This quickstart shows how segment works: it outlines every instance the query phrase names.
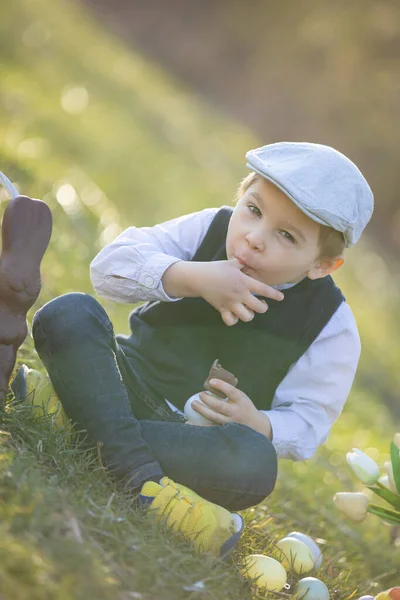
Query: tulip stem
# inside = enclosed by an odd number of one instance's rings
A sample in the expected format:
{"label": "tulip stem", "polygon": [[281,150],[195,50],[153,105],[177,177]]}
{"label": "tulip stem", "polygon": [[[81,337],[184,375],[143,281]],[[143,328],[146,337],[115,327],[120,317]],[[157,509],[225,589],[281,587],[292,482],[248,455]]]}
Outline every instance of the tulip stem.
{"label": "tulip stem", "polygon": [[368,507],[367,512],[376,515],[382,519],[389,521],[396,524],[400,524],[400,513],[395,511],[390,510],[379,506],[370,504]]}

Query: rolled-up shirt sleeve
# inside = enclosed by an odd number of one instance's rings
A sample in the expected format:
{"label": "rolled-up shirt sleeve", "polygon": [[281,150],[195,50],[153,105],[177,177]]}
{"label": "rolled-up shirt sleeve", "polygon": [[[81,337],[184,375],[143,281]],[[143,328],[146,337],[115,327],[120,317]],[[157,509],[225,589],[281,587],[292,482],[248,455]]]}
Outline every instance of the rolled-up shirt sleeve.
{"label": "rolled-up shirt sleeve", "polygon": [[116,302],[127,303],[134,303],[141,301],[157,300],[172,302],[181,299],[167,296],[162,284],[162,276],[171,265],[180,260],[186,261],[191,259],[201,244],[218,208],[211,208],[179,217],[151,227],[130,227],[118,236],[115,241],[103,248],[90,264],[90,275],[93,287],[99,296]]}
{"label": "rolled-up shirt sleeve", "polygon": [[354,317],[349,306],[344,301],[313,343],[294,365],[290,369],[276,391],[270,410],[264,412],[270,419],[273,437],[272,442],[279,458],[289,458],[293,460],[305,460],[312,457],[318,447],[327,440],[332,426],[341,413],[353,383],[361,351],[360,339]]}

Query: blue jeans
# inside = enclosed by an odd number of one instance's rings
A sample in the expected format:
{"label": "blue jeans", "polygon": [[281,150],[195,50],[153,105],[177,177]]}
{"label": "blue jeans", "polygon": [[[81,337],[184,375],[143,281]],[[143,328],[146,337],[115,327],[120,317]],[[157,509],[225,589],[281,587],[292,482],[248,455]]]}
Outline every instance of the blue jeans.
{"label": "blue jeans", "polygon": [[[67,414],[80,430],[84,430],[92,445],[101,442],[105,461],[112,475],[137,491],[146,480],[160,478],[164,475],[192,489],[205,498],[232,510],[240,510],[260,503],[274,488],[277,472],[277,460],[274,448],[269,439],[247,426],[236,423],[206,427],[186,425],[183,417],[171,411],[162,397],[155,397],[121,348],[122,337],[114,336],[113,326],[102,306],[91,296],[81,293],[69,293],[50,301],[37,312],[33,321],[33,335],[37,351],[48,372],[56,392]],[[123,344],[128,343],[124,335]]]}

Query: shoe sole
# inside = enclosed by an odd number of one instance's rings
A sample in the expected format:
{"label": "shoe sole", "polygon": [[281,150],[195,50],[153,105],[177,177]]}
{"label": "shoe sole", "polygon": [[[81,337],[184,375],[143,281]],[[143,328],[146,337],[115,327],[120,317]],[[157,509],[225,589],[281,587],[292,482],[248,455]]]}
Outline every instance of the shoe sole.
{"label": "shoe sole", "polygon": [[22,364],[20,369],[19,369],[10,385],[10,389],[13,391],[14,397],[16,401],[20,402],[26,399],[27,393],[27,387],[26,383],[27,375],[29,368],[24,364]]}
{"label": "shoe sole", "polygon": [[236,513],[232,513],[234,518],[237,530],[229,539],[225,541],[220,550],[220,558],[225,559],[229,557],[236,546],[242,534],[244,527],[244,522],[242,517]]}

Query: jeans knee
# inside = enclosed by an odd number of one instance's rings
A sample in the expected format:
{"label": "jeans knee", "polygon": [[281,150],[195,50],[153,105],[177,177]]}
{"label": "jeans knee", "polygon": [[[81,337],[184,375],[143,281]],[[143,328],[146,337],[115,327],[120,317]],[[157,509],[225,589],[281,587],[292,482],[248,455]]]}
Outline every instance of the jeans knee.
{"label": "jeans knee", "polygon": [[258,504],[267,498],[271,494],[275,487],[277,476],[277,458],[275,450],[271,443],[271,446],[265,456],[259,458],[254,468],[255,472],[253,474],[257,482],[257,491],[259,495]]}
{"label": "jeans knee", "polygon": [[69,320],[73,316],[78,319],[87,304],[97,303],[97,301],[92,297],[86,294],[77,292],[71,292],[53,299],[45,304],[42,308],[38,310],[33,319],[33,326],[35,327],[40,319],[42,324],[46,323],[46,325],[49,323],[55,325],[65,319]]}
{"label": "jeans knee", "polygon": [[73,292],[65,294],[50,301],[43,306],[34,316],[32,326],[32,333],[36,347],[40,347],[43,341],[52,343],[56,341],[60,342],[72,338],[86,336],[91,322],[90,317],[99,317],[108,330],[112,332],[112,325],[109,320],[107,315],[96,299],[89,295],[84,293]]}
{"label": "jeans knee", "polygon": [[[237,476],[243,484],[244,482],[254,496],[254,504],[258,504],[271,494],[275,486],[277,477],[277,457],[275,449],[270,440],[263,435],[249,428],[245,428],[250,430],[244,434],[249,438],[247,443],[243,445],[243,450],[236,464]],[[244,428],[240,424],[239,427]]]}

